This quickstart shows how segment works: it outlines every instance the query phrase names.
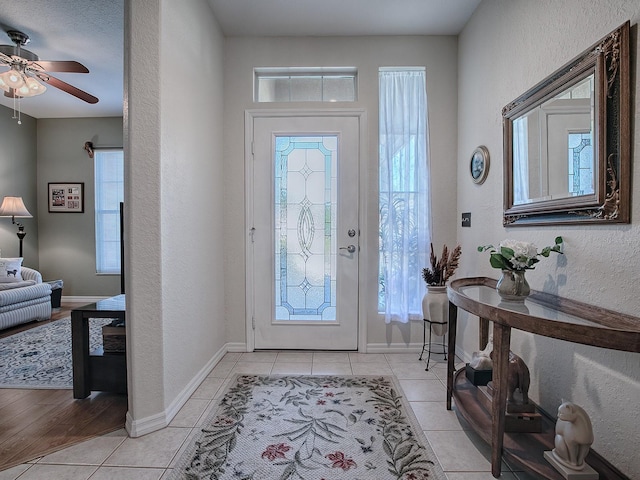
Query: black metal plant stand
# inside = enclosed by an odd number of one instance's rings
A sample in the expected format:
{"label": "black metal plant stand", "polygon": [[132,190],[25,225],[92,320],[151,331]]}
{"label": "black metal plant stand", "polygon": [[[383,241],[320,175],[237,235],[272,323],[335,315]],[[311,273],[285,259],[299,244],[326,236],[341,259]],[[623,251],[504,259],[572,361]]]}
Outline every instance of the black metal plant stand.
{"label": "black metal plant stand", "polygon": [[[423,345],[421,353],[419,359],[421,361],[425,351],[428,353],[425,371],[429,370],[430,355],[433,353],[444,354],[444,360],[447,361],[447,347],[444,341],[444,337],[442,343],[432,343],[432,329],[433,325],[447,325],[449,321],[444,321],[440,322],[436,321],[432,321],[427,319],[423,319]],[[433,346],[442,347],[442,351],[434,352],[431,350]],[[427,344],[426,338],[426,334],[427,324],[429,324],[429,340]]]}

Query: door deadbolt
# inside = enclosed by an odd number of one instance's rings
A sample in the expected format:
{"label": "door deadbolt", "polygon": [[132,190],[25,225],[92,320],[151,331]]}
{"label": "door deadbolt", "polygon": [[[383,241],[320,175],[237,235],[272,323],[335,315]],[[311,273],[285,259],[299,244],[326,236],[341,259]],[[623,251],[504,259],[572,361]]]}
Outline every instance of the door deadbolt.
{"label": "door deadbolt", "polygon": [[348,232],[348,236],[351,237],[355,237],[356,235],[356,231],[353,229],[349,229]]}

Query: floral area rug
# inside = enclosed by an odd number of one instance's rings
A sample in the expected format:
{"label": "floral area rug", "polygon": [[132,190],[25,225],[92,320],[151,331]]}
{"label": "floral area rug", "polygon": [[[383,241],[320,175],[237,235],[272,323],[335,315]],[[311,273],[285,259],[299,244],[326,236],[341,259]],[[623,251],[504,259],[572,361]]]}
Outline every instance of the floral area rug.
{"label": "floral area rug", "polygon": [[215,409],[185,451],[173,471],[172,480],[219,479],[252,480],[379,480],[392,479],[415,480],[442,480],[446,478],[394,377],[348,376],[278,376],[236,375]]}
{"label": "floral area rug", "polygon": [[[28,388],[39,389],[43,388],[64,389],[72,388],[73,381],[72,370],[71,335],[71,318],[65,318],[53,322],[41,325],[5,338],[0,339],[0,388]],[[90,327],[90,351],[102,344],[102,326],[111,322],[111,319],[91,319],[89,323]]]}

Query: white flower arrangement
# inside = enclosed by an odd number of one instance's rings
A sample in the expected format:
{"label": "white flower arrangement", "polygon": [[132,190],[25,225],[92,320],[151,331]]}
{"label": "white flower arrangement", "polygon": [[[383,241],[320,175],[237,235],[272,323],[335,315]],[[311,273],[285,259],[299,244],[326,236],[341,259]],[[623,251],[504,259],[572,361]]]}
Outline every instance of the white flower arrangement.
{"label": "white flower arrangement", "polygon": [[561,254],[563,240],[561,236],[555,237],[555,245],[545,247],[539,252],[534,244],[527,242],[508,239],[501,241],[497,249],[492,245],[478,246],[478,252],[490,251],[490,263],[492,267],[504,270],[521,271],[528,269],[534,269],[537,262],[539,262],[539,256],[548,257],[552,251]]}

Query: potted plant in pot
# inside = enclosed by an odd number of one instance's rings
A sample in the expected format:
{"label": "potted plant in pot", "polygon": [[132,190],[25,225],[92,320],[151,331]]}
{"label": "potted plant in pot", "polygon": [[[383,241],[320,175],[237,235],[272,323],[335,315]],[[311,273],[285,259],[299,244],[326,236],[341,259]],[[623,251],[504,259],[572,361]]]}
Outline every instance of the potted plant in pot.
{"label": "potted plant in pot", "polygon": [[489,251],[491,267],[502,270],[502,275],[498,281],[496,288],[503,301],[523,302],[530,292],[530,288],[525,276],[525,271],[534,269],[536,264],[540,261],[538,257],[549,257],[551,252],[562,254],[563,237],[559,236],[554,239],[554,245],[545,247],[539,252],[534,244],[527,242],[508,239],[501,241],[497,248],[492,245],[478,246],[478,252]]}
{"label": "potted plant in pot", "polygon": [[454,274],[458,267],[461,254],[461,248],[458,244],[451,252],[445,243],[439,260],[434,253],[433,244],[431,244],[430,257],[430,266],[422,269],[423,278],[427,286],[427,290],[422,302],[423,318],[432,322],[439,322],[442,324],[433,324],[433,331],[436,335],[441,336],[445,335],[448,330],[448,308],[449,304],[446,289],[447,282]]}

